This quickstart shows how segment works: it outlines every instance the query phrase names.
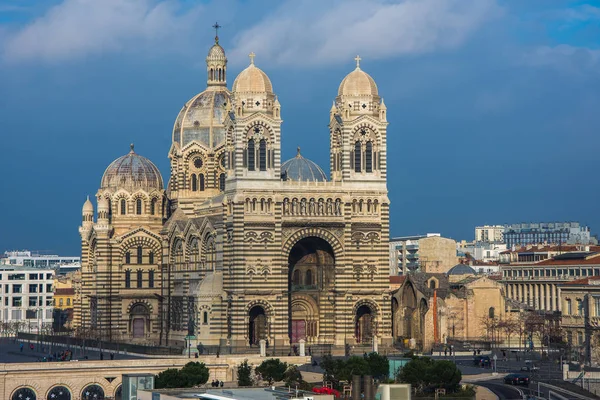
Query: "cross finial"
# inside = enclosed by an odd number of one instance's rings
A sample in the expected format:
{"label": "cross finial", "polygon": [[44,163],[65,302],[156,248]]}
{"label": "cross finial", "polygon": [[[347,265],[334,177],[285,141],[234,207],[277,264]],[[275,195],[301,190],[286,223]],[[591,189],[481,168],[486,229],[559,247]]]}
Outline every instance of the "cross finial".
{"label": "cross finial", "polygon": [[360,68],[360,62],[362,59],[358,54],[354,59],[356,62],[356,67],[359,68]]}
{"label": "cross finial", "polygon": [[301,155],[300,151],[301,149],[299,145],[297,148],[297,156],[300,156]]}
{"label": "cross finial", "polygon": [[253,52],[252,51],[249,55],[250,61],[253,66],[254,63],[255,53]]}
{"label": "cross finial", "polygon": [[134,145],[132,142],[130,145],[130,152],[133,153],[134,151]]}
{"label": "cross finial", "polygon": [[215,30],[215,42],[218,43],[218,31],[220,27],[221,29],[221,26],[217,23],[219,22],[214,22],[216,23],[212,26]]}

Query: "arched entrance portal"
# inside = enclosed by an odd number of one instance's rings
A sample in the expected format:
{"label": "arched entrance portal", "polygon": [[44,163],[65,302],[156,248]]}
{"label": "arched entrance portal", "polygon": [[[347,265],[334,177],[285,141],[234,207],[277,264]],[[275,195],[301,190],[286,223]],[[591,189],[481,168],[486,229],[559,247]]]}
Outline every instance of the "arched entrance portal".
{"label": "arched entrance portal", "polygon": [[251,345],[258,345],[260,340],[267,338],[267,319],[265,311],[263,307],[258,305],[251,308],[249,312],[249,333],[248,331],[249,343]]}
{"label": "arched entrance portal", "polygon": [[[325,339],[328,335],[327,330],[334,327],[327,328],[321,325],[320,320],[325,302],[330,306],[334,304],[327,300],[334,297],[329,293],[334,287],[335,259],[333,249],[327,241],[317,237],[307,237],[297,242],[292,248],[288,258],[289,318],[288,333],[291,344],[297,343],[302,339],[310,343],[316,343],[319,338]],[[329,317],[333,320],[333,312]]]}
{"label": "arched entrance portal", "polygon": [[147,330],[148,325],[149,327],[150,312],[146,304],[138,303],[131,307],[130,316],[130,330],[132,337],[136,339],[145,337]]}
{"label": "arched entrance portal", "polygon": [[363,305],[358,308],[356,312],[355,329],[355,336],[358,343],[371,343],[373,338],[373,328],[374,316],[371,309],[368,305]]}

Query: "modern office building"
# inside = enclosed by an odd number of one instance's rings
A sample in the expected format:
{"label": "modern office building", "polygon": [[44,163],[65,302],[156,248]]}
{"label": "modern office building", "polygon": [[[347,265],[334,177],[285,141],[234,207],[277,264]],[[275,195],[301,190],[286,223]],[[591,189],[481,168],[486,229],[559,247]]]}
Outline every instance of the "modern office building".
{"label": "modern office building", "polygon": [[589,226],[583,226],[578,222],[550,222],[548,223],[525,223],[505,225],[503,234],[504,242],[508,247],[525,245],[546,243],[553,244],[597,244],[597,239],[591,235]]}
{"label": "modern office building", "polygon": [[423,235],[408,236],[392,238],[390,241],[390,275],[405,275],[411,271],[419,271],[433,273],[444,273],[458,263],[458,260],[455,241],[451,239],[442,237],[439,233],[430,233]]}
{"label": "modern office building", "polygon": [[42,268],[58,268],[62,265],[80,265],[80,256],[74,256],[43,255],[28,250],[21,251],[6,251],[2,257],[0,257],[0,265],[8,265],[29,267]]}
{"label": "modern office building", "polygon": [[0,267],[0,322],[18,325],[18,331],[33,332],[40,332],[42,328],[52,324],[53,316],[53,284],[55,271],[51,269],[45,269],[26,267],[14,267],[5,265]]}

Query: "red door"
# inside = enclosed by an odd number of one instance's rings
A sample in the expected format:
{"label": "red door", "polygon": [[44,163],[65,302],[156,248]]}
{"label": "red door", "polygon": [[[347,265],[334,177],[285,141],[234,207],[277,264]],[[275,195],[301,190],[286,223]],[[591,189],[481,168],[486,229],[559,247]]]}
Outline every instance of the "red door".
{"label": "red door", "polygon": [[306,321],[304,320],[292,320],[292,343],[298,343],[300,339],[305,339],[306,337]]}

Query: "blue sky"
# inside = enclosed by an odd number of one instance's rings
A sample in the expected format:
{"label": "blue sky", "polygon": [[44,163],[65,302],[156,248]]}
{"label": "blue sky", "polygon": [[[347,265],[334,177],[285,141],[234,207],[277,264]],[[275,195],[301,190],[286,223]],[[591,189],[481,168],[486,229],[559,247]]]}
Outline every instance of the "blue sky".
{"label": "blue sky", "polygon": [[204,58],[215,34],[210,26],[217,20],[223,27],[219,35],[229,57],[229,84],[247,63],[247,53],[256,52],[256,62],[270,77],[282,105],[282,158],[293,157],[296,146],[325,169],[328,165],[328,112],[340,81],[353,67],[355,54],[362,55],[361,67],[375,78],[388,109],[388,161],[392,235],[438,232],[456,239],[472,239],[474,225],[533,221],[578,220],[598,231],[600,224],[597,208],[600,192],[596,179],[600,134],[600,2],[545,0],[337,0],[333,1],[51,0],[1,0],[0,7],[0,129],[2,154],[0,158],[0,249],[26,248],[72,254],[79,254],[78,228],[85,195],[95,195],[105,167],[136,143],[136,151],[155,162],[166,178],[169,174],[168,152],[174,119],[184,102],[205,88]]}

